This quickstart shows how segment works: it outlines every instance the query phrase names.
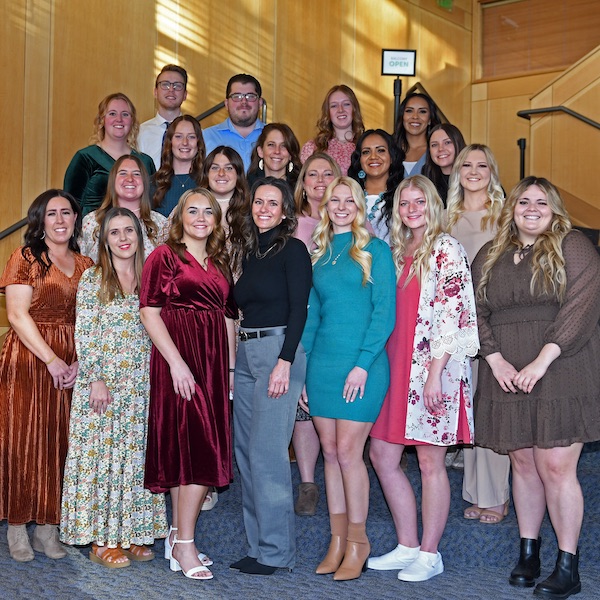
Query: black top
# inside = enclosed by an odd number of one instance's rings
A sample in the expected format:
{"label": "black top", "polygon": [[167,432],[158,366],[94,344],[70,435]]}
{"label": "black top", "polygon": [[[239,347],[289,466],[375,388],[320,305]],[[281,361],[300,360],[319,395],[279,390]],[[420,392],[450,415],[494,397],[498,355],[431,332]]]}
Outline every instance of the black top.
{"label": "black top", "polygon": [[243,314],[241,327],[258,328],[287,326],[285,340],[279,358],[292,362],[302,335],[307,315],[308,298],[312,281],[312,269],[310,260],[305,244],[296,238],[290,238],[282,249],[275,254],[275,248],[270,250],[273,240],[279,232],[279,226],[259,235],[259,254],[264,257],[259,259],[255,253],[242,261],[242,274],[234,288],[234,297]]}

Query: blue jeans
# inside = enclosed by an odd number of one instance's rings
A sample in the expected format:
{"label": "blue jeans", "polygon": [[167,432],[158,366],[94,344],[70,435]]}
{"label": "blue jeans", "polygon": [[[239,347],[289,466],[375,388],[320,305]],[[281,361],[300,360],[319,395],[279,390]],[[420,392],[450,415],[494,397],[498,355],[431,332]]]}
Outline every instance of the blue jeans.
{"label": "blue jeans", "polygon": [[293,568],[295,564],[296,545],[295,538],[295,516],[293,506],[293,496],[288,448],[292,435],[298,401],[305,380],[306,360],[304,349],[300,345],[291,368],[289,389],[286,394],[276,399],[267,396],[269,376],[277,362],[284,339],[284,334],[240,342],[237,353],[234,386],[233,416],[234,420],[234,449],[242,485],[243,518],[249,547],[248,554],[262,564],[277,567]]}

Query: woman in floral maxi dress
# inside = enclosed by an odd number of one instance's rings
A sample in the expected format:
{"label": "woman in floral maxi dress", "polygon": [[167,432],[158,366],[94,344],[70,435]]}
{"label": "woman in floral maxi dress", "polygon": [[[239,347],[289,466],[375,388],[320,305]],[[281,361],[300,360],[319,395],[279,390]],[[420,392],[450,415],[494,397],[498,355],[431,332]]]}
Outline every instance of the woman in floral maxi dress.
{"label": "woman in floral maxi dress", "polygon": [[143,261],[143,242],[139,221],[129,209],[113,208],[108,211],[100,232],[99,265],[87,270],[82,277],[77,294],[76,344],[80,368],[72,403],[68,454],[65,469],[62,504],[61,541],[68,544],[82,545],[94,542],[89,559],[111,568],[127,567],[131,560],[145,561],[154,558],[152,551],[144,546],[167,536],[167,527],[164,494],[151,494],[143,485],[149,396],[149,363],[151,343],[139,319],[139,286]]}

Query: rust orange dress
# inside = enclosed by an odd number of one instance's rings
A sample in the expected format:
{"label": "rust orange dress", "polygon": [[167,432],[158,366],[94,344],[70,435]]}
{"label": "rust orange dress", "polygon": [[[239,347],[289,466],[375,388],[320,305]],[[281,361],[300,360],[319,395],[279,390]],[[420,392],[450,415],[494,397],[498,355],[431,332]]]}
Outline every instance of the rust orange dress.
{"label": "rust orange dress", "polygon": [[[0,359],[0,519],[8,519],[9,524],[18,525],[33,521],[39,524],[59,524],[63,469],[67,451],[71,390],[54,389],[52,378],[45,364],[26,348],[15,331],[10,329],[4,344]],[[18,248],[10,257],[0,281],[0,292],[12,284],[30,285],[34,290],[29,312],[45,341],[61,359],[70,364],[76,359],[74,337],[76,294],[79,280],[84,270],[93,265],[92,259],[75,254],[75,272],[70,278],[53,264],[43,277],[42,269],[29,251]]]}

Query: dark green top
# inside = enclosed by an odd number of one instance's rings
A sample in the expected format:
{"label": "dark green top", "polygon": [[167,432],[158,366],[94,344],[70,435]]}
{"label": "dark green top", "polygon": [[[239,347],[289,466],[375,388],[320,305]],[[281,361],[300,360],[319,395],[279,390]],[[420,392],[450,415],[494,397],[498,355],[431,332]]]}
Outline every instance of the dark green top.
{"label": "dark green top", "polygon": [[[101,204],[107,189],[109,171],[116,161],[98,145],[91,145],[80,150],[75,154],[66,171],[64,179],[64,190],[72,194],[80,204],[83,216],[97,209]],[[141,159],[150,176],[154,175],[155,169],[152,157],[132,149],[131,153]]]}

